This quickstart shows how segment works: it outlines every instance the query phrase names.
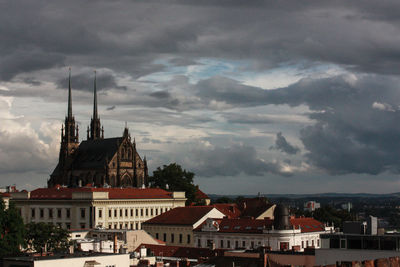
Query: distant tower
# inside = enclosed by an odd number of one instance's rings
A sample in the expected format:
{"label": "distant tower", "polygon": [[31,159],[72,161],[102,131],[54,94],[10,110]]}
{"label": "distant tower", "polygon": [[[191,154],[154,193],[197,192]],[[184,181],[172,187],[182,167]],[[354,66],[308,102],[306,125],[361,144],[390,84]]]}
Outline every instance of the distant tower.
{"label": "distant tower", "polygon": [[98,117],[97,104],[97,97],[96,78],[96,72],[95,70],[94,87],[94,96],[93,111],[93,115],[91,119],[90,127],[90,131],[88,131],[88,140],[104,139],[104,131],[102,127],[101,128],[100,118]]}

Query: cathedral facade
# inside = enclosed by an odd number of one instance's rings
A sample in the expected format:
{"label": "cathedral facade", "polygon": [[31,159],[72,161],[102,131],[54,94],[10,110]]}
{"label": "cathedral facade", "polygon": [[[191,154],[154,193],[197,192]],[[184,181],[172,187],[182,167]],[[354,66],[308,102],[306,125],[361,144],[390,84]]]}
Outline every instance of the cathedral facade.
{"label": "cathedral facade", "polygon": [[96,75],[94,81],[94,90],[93,113],[90,124],[87,130],[87,139],[79,143],[79,130],[72,112],[71,83],[71,72],[69,76],[68,101],[68,112],[61,130],[61,143],[58,164],[50,176],[48,183],[49,188],[58,185],[62,185],[70,187],[80,187],[89,184],[98,187],[148,187],[148,171],[146,157],[142,160],[136,149],[136,144],[134,139],[133,142],[126,126],[121,137],[108,138],[104,138],[104,129],[101,124],[97,109],[97,100]]}

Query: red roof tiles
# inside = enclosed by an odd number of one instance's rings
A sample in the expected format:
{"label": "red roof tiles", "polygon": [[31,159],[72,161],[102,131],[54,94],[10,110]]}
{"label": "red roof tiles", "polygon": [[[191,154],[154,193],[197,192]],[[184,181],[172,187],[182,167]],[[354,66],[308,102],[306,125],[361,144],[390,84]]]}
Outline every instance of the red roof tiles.
{"label": "red roof tiles", "polygon": [[300,227],[302,233],[307,232],[325,231],[325,225],[320,222],[316,220],[313,218],[301,217],[303,218],[292,218],[291,217],[290,222],[297,230]]}
{"label": "red roof tiles", "polygon": [[172,199],[172,193],[158,188],[148,188],[144,189],[134,188],[92,188],[88,187],[76,188],[55,187],[51,188],[39,188],[30,192],[30,199],[71,199],[73,192],[109,192],[109,199]]}
{"label": "red roof tiles", "polygon": [[188,206],[184,207],[178,207],[170,210],[149,220],[144,223],[147,224],[154,224],[175,225],[192,225],[199,221],[203,217],[213,209],[215,208],[211,206]]}
{"label": "red roof tiles", "polygon": [[208,195],[207,195],[203,192],[202,192],[197,186],[195,194],[195,198],[199,200],[206,199],[210,199]]}
{"label": "red roof tiles", "polygon": [[224,214],[229,218],[236,218],[240,216],[241,214],[241,212],[237,204],[233,203],[219,203],[211,205],[214,207]]}

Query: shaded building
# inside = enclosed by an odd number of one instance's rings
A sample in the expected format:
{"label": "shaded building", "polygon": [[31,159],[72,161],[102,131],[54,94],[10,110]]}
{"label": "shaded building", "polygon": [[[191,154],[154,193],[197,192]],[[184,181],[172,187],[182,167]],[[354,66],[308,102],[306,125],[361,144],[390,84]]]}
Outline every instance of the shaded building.
{"label": "shaded building", "polygon": [[90,124],[87,129],[87,140],[79,142],[79,130],[72,112],[71,81],[71,74],[70,72],[68,83],[68,112],[61,130],[61,143],[58,164],[50,176],[48,183],[48,187],[52,187],[58,184],[70,187],[79,187],[87,184],[91,184],[98,187],[144,187],[148,186],[148,171],[146,158],[142,159],[136,149],[136,144],[134,139],[132,140],[128,129],[126,126],[121,137],[108,138],[104,138],[104,129],[101,125],[100,119],[97,108],[97,100],[96,75],[94,79],[93,108],[93,114]]}

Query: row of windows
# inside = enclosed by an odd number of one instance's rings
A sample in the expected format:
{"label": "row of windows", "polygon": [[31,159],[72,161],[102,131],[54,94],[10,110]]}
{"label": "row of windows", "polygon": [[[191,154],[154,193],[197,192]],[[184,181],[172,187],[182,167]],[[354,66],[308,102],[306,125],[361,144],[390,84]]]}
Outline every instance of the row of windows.
{"label": "row of windows", "polygon": [[109,223],[108,225],[108,229],[125,229],[136,230],[140,230],[141,228],[141,224],[138,222],[133,222],[129,223],[113,223],[115,224]]}
{"label": "row of windows", "polygon": [[[57,218],[62,218],[63,213],[63,209],[59,208],[58,207],[55,211],[55,213],[53,208],[43,209],[45,208],[40,208],[39,211],[39,218],[44,218],[45,216],[45,211],[47,211],[47,217],[50,218],[56,217]],[[64,214],[65,218],[70,218],[71,214],[71,212],[69,208],[65,208],[67,209],[64,209]],[[35,208],[31,208],[31,218],[36,218],[36,210]],[[85,212],[84,210],[82,214],[81,212],[81,217],[83,214],[83,219],[85,216]]]}
{"label": "row of windows", "polygon": [[[169,210],[170,208],[123,208],[119,209],[109,209],[108,212],[108,216],[109,218],[128,217],[139,217],[157,216]],[[102,209],[98,209],[98,217],[101,218],[103,217]]]}
{"label": "row of windows", "polygon": [[[218,248],[246,248],[247,245],[250,245],[250,248],[255,248],[255,243],[254,241],[250,241],[250,243],[246,243],[246,241],[242,241],[241,243],[237,240],[235,241],[234,246],[235,247],[231,247],[231,240],[225,240],[227,241],[221,240],[220,241],[220,247]],[[306,242],[302,241],[301,244],[301,248],[303,249],[307,247],[309,247],[309,241],[307,240]],[[207,247],[210,247],[211,245],[214,241],[212,240],[207,240]],[[203,246],[201,244],[201,239],[197,239],[198,242],[197,246],[199,247]],[[320,241],[321,240],[317,239],[317,247],[321,246],[320,245]],[[311,240],[311,246],[313,246],[315,245],[314,240]],[[262,245],[261,244],[260,240],[258,243],[258,246]]]}
{"label": "row of windows", "polygon": [[[173,233],[170,234],[170,239],[171,240],[167,241],[167,233],[163,233],[163,241],[166,242],[175,243],[175,234]],[[184,243],[183,236],[183,234],[179,234],[178,237],[177,243],[181,244]],[[191,243],[191,236],[189,233],[186,237],[186,243],[189,244]],[[159,233],[156,233],[156,239],[160,239]]]}
{"label": "row of windows", "polygon": [[[307,239],[306,242],[302,241],[301,244],[301,248],[304,248],[309,247],[309,242]],[[317,239],[317,247],[321,246],[320,245],[320,239]],[[314,241],[315,240],[311,240],[311,245],[313,248],[315,244]],[[305,243],[305,247],[304,245]]]}

